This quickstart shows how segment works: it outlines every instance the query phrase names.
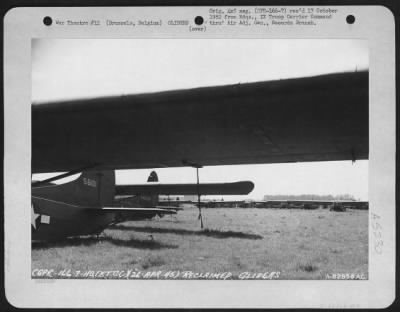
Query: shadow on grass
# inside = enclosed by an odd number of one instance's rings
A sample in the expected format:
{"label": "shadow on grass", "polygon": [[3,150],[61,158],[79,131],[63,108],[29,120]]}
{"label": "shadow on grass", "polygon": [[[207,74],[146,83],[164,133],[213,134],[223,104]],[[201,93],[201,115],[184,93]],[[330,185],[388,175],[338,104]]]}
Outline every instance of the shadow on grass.
{"label": "shadow on grass", "polygon": [[118,246],[135,248],[142,249],[149,249],[153,250],[169,248],[167,249],[174,249],[179,247],[178,245],[166,244],[158,242],[154,240],[145,240],[133,239],[125,240],[117,239],[110,237],[75,237],[61,240],[53,241],[44,241],[32,242],[32,249],[47,249],[57,247],[85,246],[89,246],[106,242]]}
{"label": "shadow on grass", "polygon": [[111,229],[131,231],[132,230],[137,232],[152,233],[166,233],[186,235],[191,235],[204,236],[216,238],[233,238],[256,239],[262,239],[264,236],[249,233],[232,231],[223,231],[215,229],[206,229],[199,231],[195,231],[183,229],[173,229],[165,228],[147,227],[127,226],[119,225],[115,225],[108,228]]}
{"label": "shadow on grass", "polygon": [[317,265],[310,262],[306,262],[308,263],[298,263],[297,266],[297,270],[299,270],[310,273],[314,272],[318,270],[318,266]]}

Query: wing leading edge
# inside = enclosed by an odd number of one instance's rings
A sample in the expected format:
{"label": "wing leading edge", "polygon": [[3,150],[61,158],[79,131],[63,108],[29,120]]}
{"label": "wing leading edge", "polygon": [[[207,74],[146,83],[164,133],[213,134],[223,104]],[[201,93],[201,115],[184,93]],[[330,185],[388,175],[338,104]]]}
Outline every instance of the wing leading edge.
{"label": "wing leading edge", "polygon": [[368,159],[368,72],[355,72],[302,78],[164,92],[37,104],[32,105],[32,173],[69,171],[95,165],[101,169],[113,169],[175,167],[191,163],[206,165],[245,164]]}

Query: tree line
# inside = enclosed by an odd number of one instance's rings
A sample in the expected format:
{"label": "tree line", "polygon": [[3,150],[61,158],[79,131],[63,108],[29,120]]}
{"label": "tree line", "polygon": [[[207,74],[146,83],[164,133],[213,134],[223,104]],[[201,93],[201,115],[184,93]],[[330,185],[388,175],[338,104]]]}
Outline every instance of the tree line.
{"label": "tree line", "polygon": [[309,194],[291,195],[287,195],[280,194],[276,195],[264,195],[263,199],[266,200],[347,200],[354,201],[356,200],[354,196],[350,194],[346,194],[332,195],[331,194],[325,195]]}

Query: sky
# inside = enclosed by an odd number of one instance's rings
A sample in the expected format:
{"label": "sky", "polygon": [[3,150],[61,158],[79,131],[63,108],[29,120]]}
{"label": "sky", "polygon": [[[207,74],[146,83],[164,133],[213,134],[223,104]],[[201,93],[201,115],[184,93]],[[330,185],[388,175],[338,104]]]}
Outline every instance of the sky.
{"label": "sky", "polygon": [[117,95],[190,88],[204,86],[231,84],[316,75],[332,72],[353,71],[368,68],[368,46],[366,40],[352,40],[312,39],[308,40],[260,39],[91,39],[35,39],[32,43],[32,100],[36,102],[59,99],[79,98],[106,95]]}
{"label": "sky", "polygon": [[[32,102],[37,103],[64,99],[85,98],[114,95],[143,93],[206,86],[231,84],[309,76],[337,72],[348,72],[368,69],[368,42],[363,40],[303,39],[290,40],[286,39],[34,39],[32,43]],[[368,200],[368,161],[343,161],[339,162],[323,162],[207,167],[200,170],[200,182],[225,182],[243,180],[251,180],[256,184],[255,189],[247,196],[241,197],[223,196],[226,200],[244,198],[260,199],[266,194],[330,194],[335,195],[348,193],[363,200]],[[196,178],[194,168],[166,168],[157,170],[160,181],[164,183],[194,183]],[[151,170],[121,170],[116,172],[117,184],[144,183]],[[33,179],[42,179],[50,175],[34,175]]]}

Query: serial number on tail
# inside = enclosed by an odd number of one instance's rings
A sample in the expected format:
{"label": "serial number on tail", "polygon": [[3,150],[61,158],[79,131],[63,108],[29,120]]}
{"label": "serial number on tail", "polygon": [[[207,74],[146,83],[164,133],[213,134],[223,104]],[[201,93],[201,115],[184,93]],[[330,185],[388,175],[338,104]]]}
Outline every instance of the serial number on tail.
{"label": "serial number on tail", "polygon": [[95,187],[93,188],[97,187],[97,181],[89,178],[83,177],[83,184],[91,187]]}

